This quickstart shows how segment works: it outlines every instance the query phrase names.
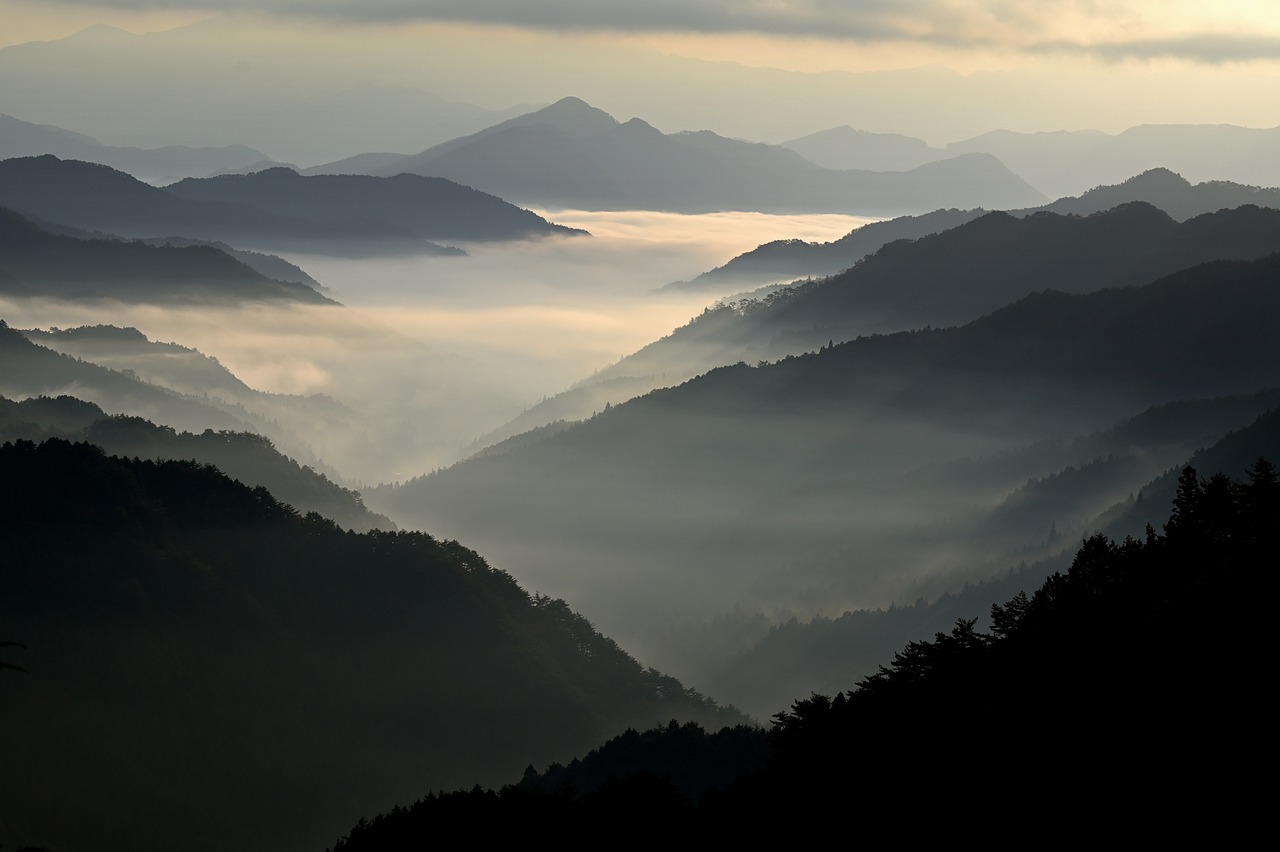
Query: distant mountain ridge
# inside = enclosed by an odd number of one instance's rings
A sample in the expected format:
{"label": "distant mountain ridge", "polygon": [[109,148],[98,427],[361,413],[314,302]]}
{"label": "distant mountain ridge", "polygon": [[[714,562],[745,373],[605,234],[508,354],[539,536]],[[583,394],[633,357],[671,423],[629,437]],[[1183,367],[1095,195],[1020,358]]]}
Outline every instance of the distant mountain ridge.
{"label": "distant mountain ridge", "polygon": [[247,146],[237,145],[195,148],[187,146],[168,146],[151,149],[105,145],[92,137],[51,125],[41,125],[23,121],[8,115],[0,114],[0,160],[5,159],[49,154],[60,158],[84,161],[105,165],[150,182],[167,182],[189,176],[203,176],[221,170],[234,170],[271,160],[266,154]]}
{"label": "distant mountain ridge", "polygon": [[304,176],[288,168],[276,167],[244,175],[228,175],[201,179],[189,178],[165,187],[165,192],[195,201],[245,204],[282,216],[336,224],[356,220],[385,223],[411,232],[423,239],[457,241],[495,241],[554,235],[582,235],[583,231],[554,224],[533,213],[496,197],[444,179],[402,173],[390,178],[355,175],[324,175]]}
{"label": "distant mountain ridge", "polygon": [[1152,405],[1178,399],[1249,393],[1280,384],[1279,255],[1251,261],[1216,261],[1182,270],[1151,284],[1076,294],[1042,291],[957,328],[869,336],[771,364],[727,366],[624,403],[577,425],[495,455],[481,456],[394,489],[369,492],[370,504],[402,523],[423,524],[482,542],[494,553],[520,554],[532,583],[567,582],[568,566],[590,553],[610,553],[616,569],[587,583],[575,574],[576,593],[620,636],[653,633],[637,609],[693,608],[695,600],[723,600],[726,586],[745,604],[825,607],[839,594],[883,606],[931,572],[949,540],[940,537],[941,519],[975,505],[976,489],[963,481],[949,489],[910,488],[909,472],[955,459],[1001,453],[1053,435],[1087,434]]}
{"label": "distant mountain ridge", "polygon": [[1280,128],[1250,128],[1231,125],[1150,124],[1131,127],[1115,135],[1094,131],[1018,132],[1000,129],[935,148],[918,139],[891,134],[872,134],[847,127],[832,128],[781,144],[828,168],[871,168],[860,164],[892,162],[905,169],[966,153],[991,154],[1040,191],[1054,197],[1078,194],[1093,186],[1118,182],[1156,166],[1165,166],[1196,181],[1225,180],[1249,185],[1280,186],[1280,162],[1275,153],[1280,146]]}
{"label": "distant mountain ridge", "polygon": [[[691,280],[668,285],[674,289],[699,290],[722,293],[770,283],[830,275],[840,272],[894,239],[915,239],[958,226],[988,211],[974,210],[940,210],[920,216],[906,216],[865,225],[834,241],[819,243],[792,239],[769,242]],[[1167,168],[1154,168],[1113,186],[1098,186],[1077,197],[1066,197],[1038,207],[1007,211],[1019,217],[1042,211],[1086,216],[1139,200],[1153,205],[1180,221],[1199,215],[1250,204],[1261,207],[1280,208],[1280,189],[1252,187],[1225,181],[1213,181],[1194,185]]]}
{"label": "distant mountain ridge", "polygon": [[325,254],[442,253],[461,254],[458,249],[447,249],[422,239],[406,229],[379,222],[354,219],[333,223],[281,216],[238,202],[201,202],[174,195],[105,166],[74,161],[66,161],[47,155],[0,161],[0,205],[30,216],[84,229],[101,231],[125,237],[146,238],[175,236],[225,241],[237,247],[310,251]]}
{"label": "distant mountain ridge", "polygon": [[406,173],[440,176],[523,203],[593,209],[645,209],[693,212],[736,210],[886,214],[923,211],[948,206],[1009,207],[1041,202],[1044,198],[988,155],[969,156],[901,172],[838,172],[819,167],[783,147],[728,139],[706,131],[664,134],[638,118],[623,122],[571,96],[540,110],[392,162],[351,159],[308,170],[313,173],[366,168],[379,175]]}
{"label": "distant mountain ridge", "polygon": [[[1205,214],[1180,223],[1148,203],[1135,202],[1088,216],[989,212],[942,232],[887,243],[843,273],[712,307],[671,333],[625,357],[540,407],[544,419],[577,419],[624,400],[647,387],[670,386],[712,368],[741,361],[751,363],[811,351],[861,335],[967,322],[1042,288],[1082,293],[1106,287],[1144,284],[1188,266],[1221,258],[1250,259],[1280,251],[1280,210],[1247,206]],[[587,407],[565,407],[571,396],[581,399]],[[540,423],[529,414],[520,420],[528,428]],[[968,214],[958,211],[939,215],[963,218]],[[900,223],[916,227],[924,218]],[[581,393],[596,384],[600,393]]]}
{"label": "distant mountain ridge", "polygon": [[[306,284],[272,279],[212,245],[153,245],[135,241],[90,238],[83,239],[51,233],[12,211],[0,207],[0,268],[12,279],[0,289],[14,295],[75,299],[108,298],[129,302],[166,303],[180,302],[235,303],[246,301],[279,300],[309,304],[337,304]],[[255,262],[269,264],[264,255]]]}

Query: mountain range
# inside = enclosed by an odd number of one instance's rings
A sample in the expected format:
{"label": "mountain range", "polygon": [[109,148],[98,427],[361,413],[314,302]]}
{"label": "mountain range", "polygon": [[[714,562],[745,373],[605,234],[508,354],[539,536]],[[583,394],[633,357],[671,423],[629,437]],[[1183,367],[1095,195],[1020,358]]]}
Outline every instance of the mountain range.
{"label": "mountain range", "polygon": [[1115,183],[1159,164],[1199,182],[1222,180],[1262,186],[1280,186],[1280,163],[1274,154],[1280,135],[1280,127],[1260,129],[1227,125],[1149,124],[1132,127],[1115,135],[1094,131],[1063,131],[1030,133],[996,130],[939,147],[930,146],[918,139],[892,134],[872,134],[846,126],[827,130],[781,143],[816,163],[830,169],[874,168],[888,164],[903,170],[963,154],[982,153],[992,155],[1037,189],[1052,197],[1076,195],[1096,185]]}
{"label": "mountain range", "polygon": [[577,98],[567,97],[545,108],[404,158],[358,157],[314,167],[307,174],[342,173],[363,169],[382,176],[406,173],[444,177],[521,203],[602,210],[639,209],[699,212],[748,209],[770,212],[835,212],[883,215],[925,211],[948,206],[1022,207],[1042,202],[1043,196],[988,155],[977,154],[931,163],[904,172],[838,171],[822,168],[781,147],[726,138],[707,131],[664,134],[637,117],[623,123]]}
{"label": "mountain range", "polygon": [[8,115],[0,114],[0,160],[49,154],[63,159],[84,161],[108,166],[151,183],[164,183],[190,176],[205,176],[219,171],[239,169],[269,161],[269,157],[260,151],[241,145],[200,148],[176,145],[150,149],[105,145],[92,137],[51,125],[33,124]]}
{"label": "mountain range", "polygon": [[353,175],[302,175],[288,168],[276,167],[245,175],[227,175],[200,179],[190,178],[165,186],[166,191],[181,198],[210,203],[245,204],[281,216],[336,224],[351,220],[379,222],[405,229],[425,239],[459,241],[496,241],[541,236],[584,234],[579,230],[556,225],[531,212],[506,203],[500,199],[444,179],[405,174],[382,178]]}
{"label": "mountain range", "polygon": [[262,487],[301,513],[315,512],[348,529],[363,533],[372,529],[395,530],[395,525],[388,519],[367,510],[357,492],[339,486],[309,466],[303,466],[276,450],[271,441],[255,433],[206,430],[201,433],[179,432],[170,427],[158,426],[142,418],[120,415],[110,418],[99,406],[68,396],[51,397],[41,396],[14,402],[0,397],[0,443],[21,440],[41,442],[50,438],[85,441],[122,457],[158,460],[192,460],[213,466],[249,487]]}
{"label": "mountain range", "polygon": [[[0,269],[9,278],[0,288],[7,295],[72,299],[107,298],[128,302],[171,303],[237,303],[276,300],[307,304],[337,304],[307,284],[270,278],[214,245],[157,245],[117,239],[77,238],[47,231],[15,212],[0,208]],[[263,266],[271,263],[261,254],[254,263]]]}
{"label": "mountain range", "polygon": [[[995,573],[989,560],[1009,550],[1009,541],[971,550],[956,540],[948,519],[984,504],[994,508],[1029,475],[1024,467],[988,489],[912,476],[931,465],[1002,453],[1054,436],[1090,433],[1157,403],[1255,390],[1276,385],[1275,275],[1279,261],[1273,256],[1255,261],[1215,261],[1178,272],[1152,284],[1076,294],[1040,291],[960,327],[868,336],[770,364],[728,366],[615,406],[586,421],[496,454],[483,455],[403,485],[365,493],[372,506],[400,522],[470,539],[504,559],[522,560],[522,576],[537,584],[568,589],[631,647],[653,652],[660,612],[677,621],[716,601],[807,610],[882,605],[901,598],[938,571],[957,581],[957,562]],[[1151,470],[1140,465],[1118,487],[1140,488]]]}
{"label": "mountain range", "polygon": [[[516,422],[491,434],[490,442],[560,419],[576,420],[652,388],[672,385],[715,367],[742,361],[752,363],[810,351],[863,334],[963,323],[1045,287],[1080,293],[1105,287],[1143,284],[1184,267],[1218,258],[1257,258],[1280,250],[1280,210],[1247,206],[1204,214],[1180,223],[1147,202],[1134,202],[1087,216],[1040,212],[1028,215],[992,211],[971,219],[965,212],[945,212],[897,223],[908,228],[927,228],[931,222],[969,219],[963,224],[915,239],[888,242],[840,274],[709,307],[687,324],[522,414]],[[867,232],[867,239],[892,235],[894,223],[885,223],[882,229]],[[861,228],[841,242],[856,247]]]}
{"label": "mountain range", "polygon": [[[832,275],[850,267],[888,242],[898,239],[915,239],[960,225],[989,211],[977,210],[940,210],[919,216],[905,216],[864,225],[837,240],[821,243],[792,239],[777,240],[764,244],[686,282],[675,282],[668,287],[712,293],[728,293],[772,283]],[[1088,216],[1135,200],[1149,203],[1179,221],[1207,213],[1247,205],[1274,208],[1280,207],[1280,189],[1254,187],[1223,181],[1193,184],[1168,169],[1156,167],[1115,185],[1098,186],[1078,196],[1064,197],[1039,207],[1006,211],[1018,217],[1043,212]]]}
{"label": "mountain range", "polygon": [[[427,236],[442,233],[474,240],[521,239],[534,234],[574,233],[493,197],[444,182],[406,178],[386,179],[303,178],[283,167],[247,176],[236,175],[180,182],[173,191],[148,185],[109,167],[46,156],[0,160],[0,204],[31,217],[77,228],[134,238],[176,237],[223,241],[240,248],[276,249],[351,256],[406,254],[464,255],[464,251],[435,243]],[[396,221],[370,218],[370,211]],[[270,207],[288,209],[288,213],[273,212]],[[343,200],[360,206],[353,211]]]}

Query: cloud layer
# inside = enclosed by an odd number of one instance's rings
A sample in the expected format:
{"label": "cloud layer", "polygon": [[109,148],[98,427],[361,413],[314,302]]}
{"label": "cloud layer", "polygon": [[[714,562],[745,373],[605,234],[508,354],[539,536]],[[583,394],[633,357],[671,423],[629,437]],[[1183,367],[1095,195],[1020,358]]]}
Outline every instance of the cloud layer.
{"label": "cloud layer", "polygon": [[997,0],[652,0],[644,4],[623,0],[376,0],[93,0],[52,0],[61,5],[119,10],[243,12],[353,24],[395,24],[441,22],[505,26],[544,31],[594,31],[644,33],[744,34],[837,40],[866,44],[900,43],[955,49],[985,48],[1042,53],[1084,53],[1107,59],[1178,57],[1207,63],[1280,58],[1280,11],[1250,0],[1204,4],[1175,0],[1039,0],[1034,4]]}

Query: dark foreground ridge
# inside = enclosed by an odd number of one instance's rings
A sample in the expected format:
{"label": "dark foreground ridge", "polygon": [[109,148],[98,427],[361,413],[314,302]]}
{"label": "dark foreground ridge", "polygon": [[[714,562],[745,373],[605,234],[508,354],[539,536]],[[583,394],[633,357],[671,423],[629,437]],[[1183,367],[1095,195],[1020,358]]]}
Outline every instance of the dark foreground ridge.
{"label": "dark foreground ridge", "polygon": [[935,839],[1018,831],[1020,837],[1085,836],[1104,829],[1114,836],[1231,838],[1244,835],[1261,820],[1263,792],[1241,768],[1241,760],[1261,749],[1271,727],[1263,677],[1274,646],[1261,589],[1274,558],[1274,534],[1280,514],[1280,485],[1273,465],[1259,459],[1243,483],[1218,474],[1204,481],[1186,467],[1163,536],[1149,526],[1143,540],[1112,541],[1101,534],[1085,540],[1068,571],[1050,576],[1039,589],[991,608],[989,633],[967,618],[929,641],[913,642],[846,694],[809,696],[775,716],[770,731],[727,728],[714,735],[690,725],[627,733],[568,765],[526,771],[522,782],[497,789],[435,794],[358,824],[332,848],[336,852],[417,848],[430,836],[482,824],[496,837],[514,839],[534,824],[564,837],[643,837],[711,840],[779,835],[837,821],[850,832],[892,826]]}
{"label": "dark foreground ridge", "polygon": [[0,791],[4,848],[45,847],[55,850],[315,850],[383,802],[409,799],[425,786],[446,787],[477,780],[494,784],[534,759],[543,763],[581,753],[613,732],[678,717],[717,727],[746,719],[636,661],[560,600],[530,594],[467,547],[417,532],[347,532],[315,513],[301,516],[260,487],[252,490],[205,464],[111,458],[95,446],[52,439],[40,445],[24,440],[0,446],[1,639],[27,648],[4,647],[3,660],[28,674],[3,673]]}

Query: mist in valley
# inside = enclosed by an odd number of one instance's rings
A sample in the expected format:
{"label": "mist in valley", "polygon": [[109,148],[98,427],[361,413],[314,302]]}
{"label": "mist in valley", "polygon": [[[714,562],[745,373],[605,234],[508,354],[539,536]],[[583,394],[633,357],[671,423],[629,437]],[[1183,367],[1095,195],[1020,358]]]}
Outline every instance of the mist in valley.
{"label": "mist in valley", "polygon": [[[1261,737],[1261,723],[1235,723],[1260,703],[1262,579],[1276,523],[1280,417],[1279,17],[1257,4],[1052,4],[1012,17],[992,3],[775,7],[388,4],[80,3],[0,3],[0,385],[0,844],[6,849],[381,851],[424,844],[448,827],[606,837],[620,825],[687,839],[794,824],[861,800],[878,818],[994,828],[992,800],[1041,832],[1068,800],[1075,819],[1151,829],[1132,788],[1208,800],[1224,791],[1221,728]],[[982,784],[898,794],[996,754]],[[1222,692],[1186,690],[1187,672],[1212,672]]]}
{"label": "mist in valley", "polygon": [[[659,290],[666,284],[716,264],[781,232],[805,239],[832,239],[867,221],[857,217],[822,215],[804,217],[730,213],[695,216],[646,212],[541,211],[554,221],[591,231],[591,235],[496,244],[469,244],[467,256],[344,259],[313,255],[286,255],[315,278],[341,306],[259,304],[232,307],[136,305],[101,298],[90,302],[0,298],[0,314],[14,328],[69,328],[104,324],[137,328],[153,342],[175,342],[214,358],[249,388],[267,395],[298,397],[321,395],[337,402],[329,418],[318,418],[284,400],[222,392],[222,397],[268,416],[293,437],[288,449],[309,448],[307,461],[321,460],[346,483],[379,484],[413,477],[460,460],[481,436],[687,321],[707,305],[707,296]],[[162,371],[173,355],[103,351],[85,343],[59,350],[111,368],[132,370],[145,380],[197,397],[209,391],[196,376],[186,381]],[[98,403],[91,389],[49,388],[48,392],[80,392]]]}

